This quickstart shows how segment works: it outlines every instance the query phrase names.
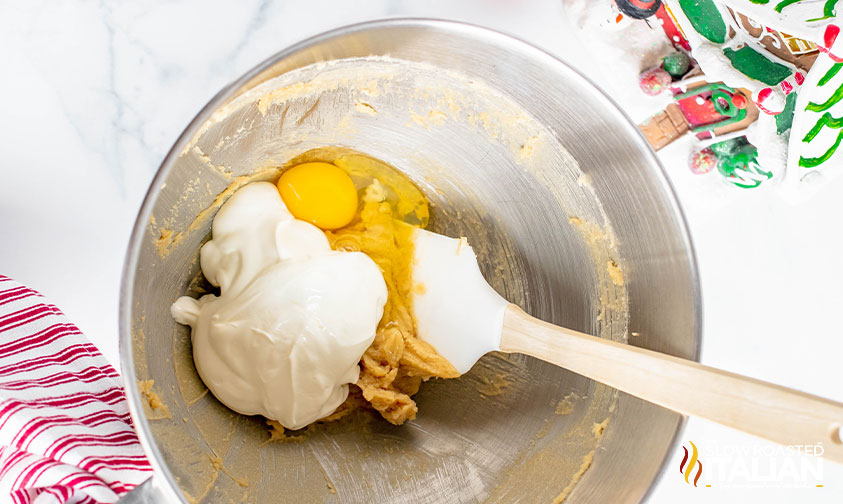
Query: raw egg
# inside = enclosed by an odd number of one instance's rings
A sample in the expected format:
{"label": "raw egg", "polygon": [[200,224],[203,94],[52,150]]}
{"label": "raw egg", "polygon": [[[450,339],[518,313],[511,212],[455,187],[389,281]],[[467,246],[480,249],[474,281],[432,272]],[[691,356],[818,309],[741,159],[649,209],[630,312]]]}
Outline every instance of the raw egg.
{"label": "raw egg", "polygon": [[358,210],[358,197],[357,190],[352,180],[346,172],[332,164],[324,162],[309,162],[294,166],[282,173],[276,185],[285,204],[294,217],[311,223],[324,230],[331,230],[343,227],[351,222]]}

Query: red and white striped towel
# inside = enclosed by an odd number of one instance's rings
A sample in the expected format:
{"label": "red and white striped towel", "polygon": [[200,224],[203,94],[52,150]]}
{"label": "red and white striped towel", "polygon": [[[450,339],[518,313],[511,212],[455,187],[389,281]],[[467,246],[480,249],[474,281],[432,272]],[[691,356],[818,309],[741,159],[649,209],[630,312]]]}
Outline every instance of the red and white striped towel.
{"label": "red and white striped towel", "polygon": [[0,504],[9,503],[20,504],[111,503],[149,477],[152,470],[144,454],[132,425],[120,377],[99,352],[56,306],[47,303],[40,294],[0,274]]}

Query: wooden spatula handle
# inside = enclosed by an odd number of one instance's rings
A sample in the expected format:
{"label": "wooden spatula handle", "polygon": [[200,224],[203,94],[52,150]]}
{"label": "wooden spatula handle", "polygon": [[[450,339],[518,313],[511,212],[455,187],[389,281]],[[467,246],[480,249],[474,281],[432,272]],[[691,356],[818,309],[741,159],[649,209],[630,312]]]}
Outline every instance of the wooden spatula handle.
{"label": "wooden spatula handle", "polygon": [[843,463],[843,444],[840,438],[840,428],[843,423],[843,404],[776,385],[705,366],[695,362],[565,329],[531,317],[515,305],[509,305],[505,313],[500,350],[526,354],[557,365],[645,400],[680,413],[707,419],[788,446],[822,444],[825,458]]}

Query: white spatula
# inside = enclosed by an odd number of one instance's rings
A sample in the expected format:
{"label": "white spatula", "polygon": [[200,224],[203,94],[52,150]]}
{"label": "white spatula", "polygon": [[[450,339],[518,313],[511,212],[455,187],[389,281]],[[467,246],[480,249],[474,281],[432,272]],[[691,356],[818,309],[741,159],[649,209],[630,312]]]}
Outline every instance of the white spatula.
{"label": "white spatula", "polygon": [[825,458],[843,463],[843,444],[840,439],[843,420],[843,404],[776,385],[705,366],[696,362],[596,337],[553,325],[534,318],[501,297],[485,281],[479,269],[474,252],[464,239],[458,240],[419,229],[415,235],[413,281],[424,286],[412,297],[419,336],[430,344],[462,373],[467,372],[482,355],[493,350],[526,354],[554,364],[679,413],[704,418],[787,446],[823,444]]}

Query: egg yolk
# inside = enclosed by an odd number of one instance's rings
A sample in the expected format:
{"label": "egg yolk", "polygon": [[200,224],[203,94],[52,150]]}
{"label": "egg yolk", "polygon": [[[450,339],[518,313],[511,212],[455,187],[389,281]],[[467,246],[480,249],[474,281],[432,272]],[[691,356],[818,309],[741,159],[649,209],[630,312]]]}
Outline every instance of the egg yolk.
{"label": "egg yolk", "polygon": [[343,227],[351,222],[358,210],[358,196],[356,187],[347,173],[333,164],[322,162],[309,162],[294,166],[282,173],[277,184],[281,197],[292,215],[298,219],[311,223],[324,230],[331,230]]}

